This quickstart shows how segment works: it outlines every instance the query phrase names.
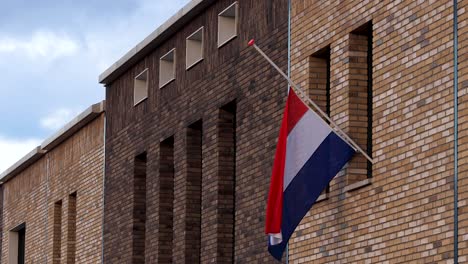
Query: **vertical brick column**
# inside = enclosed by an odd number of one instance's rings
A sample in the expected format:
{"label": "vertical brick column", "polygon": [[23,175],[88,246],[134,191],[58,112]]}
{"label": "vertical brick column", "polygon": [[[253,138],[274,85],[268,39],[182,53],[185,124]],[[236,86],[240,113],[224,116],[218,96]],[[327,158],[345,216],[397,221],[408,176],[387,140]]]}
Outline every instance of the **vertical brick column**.
{"label": "vertical brick column", "polygon": [[218,128],[218,149],[219,153],[218,160],[219,201],[218,208],[218,263],[233,263],[234,258],[235,228],[235,174],[236,146],[236,103],[232,102],[220,109],[219,113]]}
{"label": "vertical brick column", "polygon": [[173,229],[173,219],[174,197],[174,137],[170,137],[160,143],[159,177],[158,202],[158,220],[159,218],[158,227],[158,263],[172,263]]}
{"label": "vertical brick column", "polygon": [[201,191],[202,181],[202,122],[200,121],[187,128],[186,154],[187,164],[187,189],[186,206],[187,210],[185,228],[186,233],[185,242],[186,240],[185,250],[186,254],[185,263],[200,263],[201,231],[201,201],[202,195]]}
{"label": "vertical brick column", "polygon": [[203,161],[202,166],[203,175],[202,176],[202,204],[201,227],[201,263],[217,263],[217,217],[218,195],[218,186],[217,171],[218,161],[217,140],[218,136],[217,132],[218,116],[218,109],[210,111],[204,121],[202,156]]}
{"label": "vertical brick column", "polygon": [[77,208],[77,192],[71,194],[68,198],[67,219],[67,231],[66,238],[67,236],[66,249],[66,263],[71,264],[75,264],[76,248],[76,230]]}
{"label": "vertical brick column", "polygon": [[179,129],[177,134],[174,139],[174,197],[173,220],[173,236],[172,259],[173,263],[185,263],[185,259],[187,255],[185,251],[186,241],[186,229],[185,227],[188,209],[186,205],[187,197],[187,158],[185,154],[186,150],[186,141],[187,141],[185,129]]}
{"label": "vertical brick column", "polygon": [[236,107],[235,103],[231,103],[211,113],[206,123],[204,132],[203,153],[202,218],[202,225],[201,236],[202,240],[201,249],[201,263],[232,263],[234,254],[235,196],[235,119]]}
{"label": "vertical brick column", "polygon": [[184,134],[180,137],[176,137],[175,148],[175,165],[176,167],[174,193],[174,230],[173,253],[173,263],[200,263],[201,229],[201,188],[202,166],[202,121],[200,120],[192,124],[182,131]]}

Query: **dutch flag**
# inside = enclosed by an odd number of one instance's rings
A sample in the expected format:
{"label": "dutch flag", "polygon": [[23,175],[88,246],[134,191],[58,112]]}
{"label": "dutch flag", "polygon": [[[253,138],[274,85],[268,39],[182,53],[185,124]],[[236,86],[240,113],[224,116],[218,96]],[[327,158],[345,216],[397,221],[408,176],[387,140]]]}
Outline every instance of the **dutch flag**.
{"label": "dutch flag", "polygon": [[339,136],[313,111],[302,102],[291,88],[286,104],[281,126],[272,172],[266,215],[266,225],[265,232],[269,235],[268,249],[271,255],[278,260],[281,259],[289,239],[297,226],[309,210],[330,181],[341,169],[345,165],[355,152],[353,148]]}

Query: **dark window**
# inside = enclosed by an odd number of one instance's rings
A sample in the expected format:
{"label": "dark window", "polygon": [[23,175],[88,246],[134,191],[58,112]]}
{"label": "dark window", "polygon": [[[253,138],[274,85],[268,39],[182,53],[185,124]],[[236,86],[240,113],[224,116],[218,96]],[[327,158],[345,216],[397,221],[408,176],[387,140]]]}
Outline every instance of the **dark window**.
{"label": "dark window", "polygon": [[145,259],[145,243],[146,221],[146,179],[147,161],[147,157],[146,152],[135,157],[134,162],[133,205],[133,250],[132,263],[144,263]]}
{"label": "dark window", "polygon": [[[309,83],[308,92],[309,96],[320,108],[323,112],[324,111],[329,117],[331,113],[330,90],[330,69],[331,53],[330,46],[326,46],[326,47],[316,52],[310,56],[309,61]],[[322,193],[322,195],[329,193],[330,185],[328,184],[326,188]],[[329,123],[328,121],[325,122]]]}
{"label": "dark window", "polygon": [[69,195],[68,212],[68,222],[67,226],[68,230],[67,245],[67,263],[75,263],[76,245],[76,230],[77,208],[77,193],[75,192]]}
{"label": "dark window", "polygon": [[54,204],[53,213],[54,211],[53,220],[53,237],[52,256],[52,263],[60,263],[61,259],[61,237],[62,217],[62,200],[58,201]]}
{"label": "dark window", "polygon": [[309,59],[309,87],[308,92],[311,99],[330,117],[330,45],[313,54]]}
{"label": "dark window", "polygon": [[[350,33],[349,38],[349,117],[350,135],[371,157],[372,153],[372,100],[373,94],[372,87],[373,79],[372,72],[373,68],[372,63],[372,23],[368,22]],[[372,164],[362,155],[355,155],[349,165],[349,169],[354,173],[348,173],[347,183],[350,184],[372,177]]]}
{"label": "dark window", "polygon": [[26,227],[25,224],[22,228],[17,231],[18,233],[18,264],[24,264],[25,262],[25,235]]}

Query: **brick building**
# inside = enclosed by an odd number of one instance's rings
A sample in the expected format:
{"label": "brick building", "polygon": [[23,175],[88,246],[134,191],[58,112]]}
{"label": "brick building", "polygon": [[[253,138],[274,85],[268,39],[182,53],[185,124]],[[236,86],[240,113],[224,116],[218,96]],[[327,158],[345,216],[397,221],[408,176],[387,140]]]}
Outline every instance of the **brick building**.
{"label": "brick building", "polygon": [[2,205],[1,262],[10,264],[19,263],[101,263],[102,222],[103,202],[104,150],[104,102],[91,106],[69,123],[55,135],[48,139],[6,171],[0,175],[2,197],[3,201]]}
{"label": "brick building", "polygon": [[[25,232],[27,262],[56,262],[75,256],[78,263],[123,263],[270,263],[274,260],[266,252],[266,238],[263,232],[266,197],[278,130],[288,85],[263,58],[245,45],[251,37],[286,72],[288,61],[288,0],[194,0],[103,73],[98,80],[106,86],[105,142],[103,111],[93,108],[2,175],[3,209],[2,261],[17,255]],[[291,76],[376,162],[371,165],[358,153],[330,184],[290,239],[289,260],[294,263],[452,263],[454,256],[454,155],[458,145],[459,193],[459,263],[468,262],[468,216],[466,208],[468,197],[468,135],[466,94],[468,85],[466,22],[468,1],[458,0],[459,46],[453,45],[454,21],[452,1],[325,1],[293,0],[291,8]],[[459,140],[454,142],[454,48],[459,52],[458,86]],[[102,201],[102,173],[105,167],[104,197]],[[93,217],[80,218],[80,212]]]}
{"label": "brick building", "polygon": [[287,91],[287,83],[254,51],[245,44],[254,36],[258,42],[283,69],[287,70],[287,46],[288,6],[285,0],[197,0],[191,2],[101,75],[100,80],[106,87],[106,161],[104,239],[104,263],[170,263],[252,263],[272,261],[265,249],[264,214],[268,185],[278,128]]}
{"label": "brick building", "polygon": [[[316,1],[294,0],[292,4],[292,60],[292,78],[309,92],[310,96],[320,104],[344,130],[374,157],[376,163],[369,165],[361,155],[356,155],[331,183],[329,190],[304,219],[290,242],[290,262],[298,263],[453,263],[454,253],[454,30],[453,1]],[[468,262],[468,217],[466,207],[468,196],[467,123],[468,105],[466,104],[468,39],[466,26],[468,1],[458,1],[459,103],[459,153],[459,263]]]}

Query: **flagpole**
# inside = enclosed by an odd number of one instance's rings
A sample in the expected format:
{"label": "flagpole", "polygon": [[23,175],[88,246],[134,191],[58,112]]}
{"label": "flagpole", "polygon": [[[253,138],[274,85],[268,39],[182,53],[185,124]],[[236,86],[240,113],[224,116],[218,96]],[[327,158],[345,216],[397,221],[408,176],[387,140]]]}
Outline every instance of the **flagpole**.
{"label": "flagpole", "polygon": [[316,111],[320,113],[321,116],[327,120],[331,124],[327,124],[332,130],[338,133],[338,135],[344,137],[344,140],[348,142],[356,151],[358,151],[365,156],[367,160],[368,160],[372,163],[374,163],[373,159],[354,142],[334,121],[315,104],[300,87],[299,87],[279,68],[260,48],[256,45],[253,39],[248,42],[248,46],[253,46],[276,70],[286,79],[295,91],[299,92],[302,97],[306,99],[308,103],[314,107]]}
{"label": "flagpole", "polygon": [[[291,70],[291,0],[288,0],[288,73],[287,77],[290,78]],[[286,264],[289,264],[289,240],[288,243],[286,245]],[[287,89],[288,95],[290,91],[290,85],[288,85]]]}

